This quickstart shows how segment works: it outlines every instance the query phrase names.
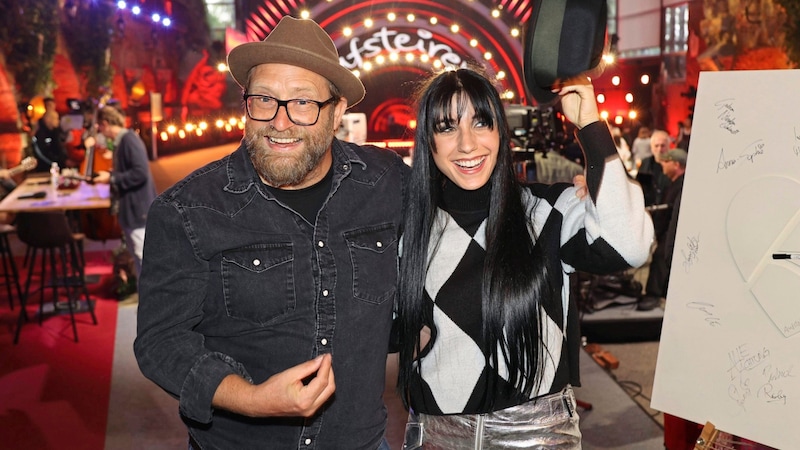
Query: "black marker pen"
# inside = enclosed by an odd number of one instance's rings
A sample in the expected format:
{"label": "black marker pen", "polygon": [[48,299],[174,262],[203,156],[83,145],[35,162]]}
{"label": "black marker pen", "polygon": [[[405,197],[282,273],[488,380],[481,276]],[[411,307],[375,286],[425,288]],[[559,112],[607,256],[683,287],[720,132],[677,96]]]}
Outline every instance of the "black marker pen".
{"label": "black marker pen", "polygon": [[796,259],[800,260],[800,253],[773,253],[772,255],[772,259],[778,260],[779,259]]}

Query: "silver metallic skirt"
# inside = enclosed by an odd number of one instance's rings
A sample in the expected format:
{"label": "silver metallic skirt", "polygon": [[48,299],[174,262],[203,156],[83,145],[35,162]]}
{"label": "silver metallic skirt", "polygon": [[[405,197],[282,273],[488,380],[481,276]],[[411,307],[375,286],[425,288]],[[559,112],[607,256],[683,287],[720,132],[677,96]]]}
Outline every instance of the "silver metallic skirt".
{"label": "silver metallic skirt", "polygon": [[523,404],[487,414],[444,415],[440,416],[410,413],[407,425],[403,449],[448,450],[513,449],[581,449],[581,434],[573,389],[569,386],[560,392],[538,398]]}

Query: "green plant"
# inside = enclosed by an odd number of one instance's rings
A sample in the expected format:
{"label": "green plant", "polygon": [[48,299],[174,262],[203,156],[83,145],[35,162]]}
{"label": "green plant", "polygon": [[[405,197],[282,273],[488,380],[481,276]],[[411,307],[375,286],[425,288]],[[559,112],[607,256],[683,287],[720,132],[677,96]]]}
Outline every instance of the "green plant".
{"label": "green plant", "polygon": [[68,48],[73,65],[78,72],[86,74],[86,95],[90,97],[100,97],[102,90],[110,85],[113,73],[110,63],[109,50],[111,42],[112,28],[112,21],[116,8],[111,2],[80,2],[79,6],[74,17],[68,16],[61,28],[64,36],[64,40]]}
{"label": "green plant", "polygon": [[784,8],[787,14],[787,20],[784,27],[786,33],[785,44],[788,57],[796,66],[800,66],[800,0],[774,0]]}
{"label": "green plant", "polygon": [[56,51],[57,35],[59,28],[59,0],[3,0],[0,4],[0,47],[6,58],[8,71],[12,75],[21,100],[27,101],[37,95],[47,93],[53,86],[52,70]]}

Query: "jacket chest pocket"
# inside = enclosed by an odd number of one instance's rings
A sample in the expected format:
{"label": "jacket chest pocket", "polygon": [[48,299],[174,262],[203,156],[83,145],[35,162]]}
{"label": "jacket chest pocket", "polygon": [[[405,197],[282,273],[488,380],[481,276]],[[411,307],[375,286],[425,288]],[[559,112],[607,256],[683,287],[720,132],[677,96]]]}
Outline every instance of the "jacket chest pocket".
{"label": "jacket chest pocket", "polygon": [[358,299],[370,303],[380,304],[389,299],[393,299],[395,294],[397,281],[397,239],[394,224],[385,224],[377,226],[355,230],[344,233],[351,259],[353,275],[353,295]]}
{"label": "jacket chest pocket", "polygon": [[291,243],[270,244],[256,245],[224,252],[222,256],[221,271],[226,312],[229,317],[251,321],[263,325],[293,311],[296,305],[293,272],[293,249]]}

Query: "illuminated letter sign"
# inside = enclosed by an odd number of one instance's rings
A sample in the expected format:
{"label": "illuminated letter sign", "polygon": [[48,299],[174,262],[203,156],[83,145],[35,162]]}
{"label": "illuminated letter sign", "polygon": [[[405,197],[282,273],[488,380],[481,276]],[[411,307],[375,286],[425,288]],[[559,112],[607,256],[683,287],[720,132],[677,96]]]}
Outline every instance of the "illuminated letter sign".
{"label": "illuminated letter sign", "polygon": [[388,29],[385,26],[371,36],[366,38],[362,41],[359,37],[355,37],[349,41],[349,53],[340,57],[340,64],[349,69],[363,68],[364,59],[377,55],[383,52],[391,53],[416,52],[427,54],[431,59],[438,58],[446,66],[458,66],[462,67],[466,65],[461,56],[456,53],[449,45],[436,42],[433,33],[425,29],[417,29],[415,36],[410,34]]}

